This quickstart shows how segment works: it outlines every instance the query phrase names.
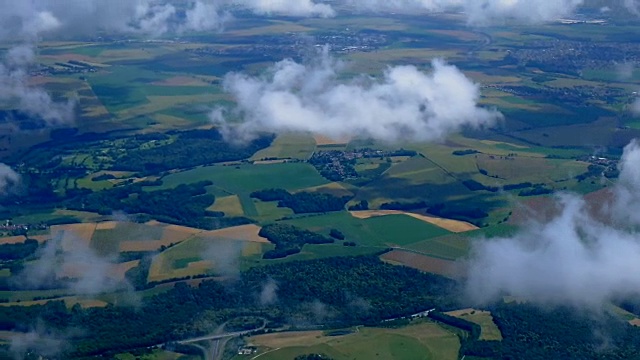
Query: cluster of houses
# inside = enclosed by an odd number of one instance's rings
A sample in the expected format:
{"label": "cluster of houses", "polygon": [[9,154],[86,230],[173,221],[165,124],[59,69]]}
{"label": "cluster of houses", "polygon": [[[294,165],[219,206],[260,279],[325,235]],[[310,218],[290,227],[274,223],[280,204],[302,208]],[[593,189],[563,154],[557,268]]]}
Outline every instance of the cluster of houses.
{"label": "cluster of houses", "polygon": [[22,232],[26,232],[30,230],[45,230],[50,227],[46,224],[42,223],[34,224],[14,224],[11,220],[7,220],[2,224],[0,226],[0,233],[10,234]]}

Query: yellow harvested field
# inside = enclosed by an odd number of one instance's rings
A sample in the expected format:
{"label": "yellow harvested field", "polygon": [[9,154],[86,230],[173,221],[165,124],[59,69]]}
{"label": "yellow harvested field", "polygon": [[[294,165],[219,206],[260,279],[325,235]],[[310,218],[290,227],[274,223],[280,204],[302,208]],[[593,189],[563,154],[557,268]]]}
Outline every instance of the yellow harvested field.
{"label": "yellow harvested field", "polygon": [[15,336],[23,334],[19,332],[5,331],[0,331],[0,340],[4,340],[9,341]]}
{"label": "yellow harvested field", "polygon": [[72,224],[52,226],[50,230],[51,237],[56,238],[61,237],[63,249],[67,251],[81,242],[89,246],[90,243],[97,226],[96,223],[83,223],[79,224]]}
{"label": "yellow harvested field", "polygon": [[300,190],[300,192],[317,192],[324,193],[339,197],[346,196],[350,197],[354,196],[353,192],[352,192],[346,188],[341,184],[336,182],[332,182],[332,183],[321,185]]}
{"label": "yellow harvested field", "polygon": [[105,301],[94,299],[81,299],[71,296],[73,297],[67,297],[51,299],[41,300],[28,301],[12,302],[0,303],[0,306],[22,306],[45,305],[48,301],[59,300],[63,300],[67,308],[71,308],[76,304],[80,304],[80,306],[84,308],[101,307],[105,307],[109,304]]}
{"label": "yellow harvested field", "polygon": [[75,302],[72,298],[68,300],[70,301],[65,301],[67,307],[71,307],[77,303],[78,304],[83,308],[105,307],[110,304],[106,302],[101,300],[93,299],[75,299]]}
{"label": "yellow harvested field", "polygon": [[162,271],[162,261],[153,261],[148,276],[148,281],[162,281],[177,278],[181,278],[203,274],[214,267],[210,261],[203,260],[199,261],[190,262],[185,268],[173,269],[169,272]]}
{"label": "yellow harvested field", "polygon": [[403,214],[432,224],[455,233],[467,232],[468,231],[477,230],[478,227],[470,223],[462,221],[442,218],[424,214],[420,214],[395,210],[366,210],[362,211],[350,211],[351,215],[360,219],[365,219],[378,216],[395,215]]}
{"label": "yellow harvested field", "polygon": [[471,31],[453,30],[430,30],[430,32],[443,35],[454,37],[464,41],[479,41],[484,38],[480,35]]}
{"label": "yellow harvested field", "polygon": [[491,312],[478,310],[471,308],[470,308],[447,312],[445,314],[463,319],[480,325],[481,329],[480,340],[495,341],[499,341],[503,339],[500,331],[493,320]]}
{"label": "yellow harvested field", "polygon": [[49,235],[38,235],[36,236],[30,236],[30,238],[39,242],[40,243],[42,243],[51,239],[51,236]]}
{"label": "yellow harvested field", "polygon": [[241,204],[239,199],[237,195],[233,195],[217,198],[216,197],[214,204],[206,210],[223,212],[227,216],[244,216],[244,212]]}
{"label": "yellow harvested field", "polygon": [[131,269],[134,268],[139,265],[140,261],[141,260],[135,260],[131,261],[117,264],[114,264],[112,272],[114,277],[120,280],[124,280],[125,278],[125,273]]}
{"label": "yellow harvested field", "polygon": [[313,137],[316,142],[317,145],[342,145],[350,143],[351,137],[347,136],[339,137],[338,138],[334,138],[319,134],[314,134]]}
{"label": "yellow harvested field", "polygon": [[116,221],[108,221],[104,222],[97,223],[96,230],[110,230],[115,229],[118,224],[118,222]]}
{"label": "yellow harvested field", "polygon": [[526,149],[530,148],[527,146],[521,145],[505,142],[498,141],[484,140],[479,141],[484,144],[495,146],[493,145],[505,145],[516,148]]}
{"label": "yellow harvested field", "polygon": [[327,341],[322,331],[301,331],[297,332],[288,332],[268,334],[256,336],[250,338],[250,344],[257,346],[261,346],[271,348],[280,348],[298,346],[301,344],[305,344],[305,346],[310,346],[324,343]]}
{"label": "yellow harvested field", "polygon": [[205,86],[210,85],[200,79],[195,77],[181,76],[176,76],[169,78],[162,81],[157,81],[152,83],[153,85],[160,86]]}
{"label": "yellow harvested field", "polygon": [[191,236],[202,232],[202,230],[194,228],[184,226],[176,225],[167,225],[163,228],[165,228],[165,233],[169,232],[174,233],[179,233],[185,235]]}
{"label": "yellow harvested field", "polygon": [[202,271],[205,270],[212,268],[213,264],[211,261],[205,260],[201,260],[199,261],[191,262],[187,265],[187,269],[194,270]]}
{"label": "yellow harvested field", "polygon": [[253,164],[258,165],[264,165],[277,164],[284,163],[288,161],[287,159],[278,159],[274,160],[262,160],[254,161]]}
{"label": "yellow harvested field", "polygon": [[0,245],[11,244],[15,244],[22,243],[26,241],[26,237],[24,236],[9,236],[11,237],[6,237],[0,238]]}
{"label": "yellow harvested field", "polygon": [[174,226],[168,226],[163,229],[162,240],[164,242],[169,242],[167,246],[171,243],[176,243],[181,242],[197,234],[202,232],[202,230],[191,228],[177,228]]}
{"label": "yellow harvested field", "polygon": [[184,240],[184,239],[176,241],[170,240],[161,240],[139,241],[121,241],[119,244],[119,252],[125,252],[144,251],[146,252],[159,250],[163,246],[167,247],[172,244],[178,243]]}
{"label": "yellow harvested field", "polygon": [[201,237],[215,237],[228,239],[235,240],[255,242],[264,243],[270,243],[267,239],[260,236],[258,234],[261,229],[262,228],[254,224],[247,224],[249,225],[244,225],[233,227],[217,230],[212,231],[208,231],[201,233]]}

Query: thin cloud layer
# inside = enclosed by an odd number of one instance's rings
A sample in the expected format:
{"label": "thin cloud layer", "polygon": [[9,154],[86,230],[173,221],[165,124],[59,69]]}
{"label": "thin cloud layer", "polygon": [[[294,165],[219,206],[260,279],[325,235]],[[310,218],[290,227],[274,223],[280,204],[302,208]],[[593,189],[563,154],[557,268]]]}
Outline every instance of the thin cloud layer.
{"label": "thin cloud layer", "polygon": [[235,9],[249,11],[257,15],[278,15],[308,17],[314,16],[327,17],[336,15],[333,9],[330,5],[315,2],[311,0],[132,0],[122,1],[100,0],[38,0],[26,1],[0,0],[0,20],[4,26],[0,31],[0,40],[15,40],[17,36],[23,39],[33,39],[55,31],[66,34],[94,35],[101,30],[110,33],[139,34],[149,36],[160,36],[167,33],[179,33],[189,31],[217,31],[222,29],[224,25],[231,17],[229,12]]}
{"label": "thin cloud layer", "polygon": [[67,278],[74,279],[66,283],[67,288],[74,294],[93,295],[120,290],[127,290],[132,292],[133,288],[126,280],[119,279],[114,270],[114,262],[110,258],[99,256],[89,247],[87,243],[78,238],[73,234],[66,232],[60,232],[57,237],[49,241],[38,253],[38,259],[25,265],[23,271],[17,275],[13,285],[18,287],[31,288],[46,288],[57,284],[58,280]]}
{"label": "thin cloud layer", "polygon": [[634,215],[640,210],[640,198],[637,191],[640,187],[640,147],[636,141],[626,147],[621,163],[620,182],[614,187],[612,214],[626,214],[613,225],[603,224],[592,217],[583,199],[577,195],[567,194],[557,197],[561,210],[558,216],[546,223],[536,223],[513,237],[477,241],[468,264],[467,292],[471,299],[479,303],[491,302],[504,295],[512,295],[543,304],[572,304],[578,306],[597,307],[612,299],[640,294],[640,238],[634,226],[639,224],[640,218]]}
{"label": "thin cloud layer", "polygon": [[500,23],[506,20],[513,20],[526,23],[537,23],[551,21],[571,14],[582,4],[584,0],[486,0],[482,1],[472,0],[346,0],[347,3],[361,10],[376,11],[376,12],[391,11],[402,13],[410,13],[416,11],[438,12],[451,11],[462,11],[467,15],[469,23],[475,25],[485,25],[493,23]]}
{"label": "thin cloud layer", "polygon": [[640,116],[640,97],[637,97],[630,105],[629,109],[633,115],[638,116]]}
{"label": "thin cloud layer", "polygon": [[48,93],[41,88],[28,85],[29,76],[28,71],[35,61],[35,53],[33,47],[26,45],[21,45],[13,48],[9,50],[4,59],[0,63],[0,105],[18,110],[18,111],[36,118],[44,120],[49,125],[58,125],[68,123],[72,121],[74,116],[73,112],[75,104],[72,100],[65,102],[55,102]]}
{"label": "thin cloud layer", "polygon": [[227,114],[218,110],[212,114],[212,119],[221,126],[229,139],[251,139],[258,132],[311,132],[334,138],[361,136],[389,142],[410,141],[436,141],[466,126],[475,128],[492,124],[502,116],[496,111],[478,107],[480,88],[454,66],[448,64],[441,60],[433,60],[431,72],[425,73],[412,66],[389,67],[379,79],[362,76],[350,81],[340,81],[339,74],[345,65],[329,56],[326,48],[309,64],[301,64],[289,59],[278,62],[268,70],[267,75],[258,77],[240,73],[227,74],[224,81],[225,90],[235,98],[238,107],[231,112],[242,118],[241,124],[231,124],[225,120]]}
{"label": "thin cloud layer", "polygon": [[329,5],[315,2],[311,0],[233,0],[232,3],[243,7],[250,10],[259,15],[282,15],[302,17],[308,17],[312,16],[323,17],[331,17],[335,16],[335,10]]}
{"label": "thin cloud layer", "polygon": [[19,174],[15,172],[12,168],[7,165],[3,163],[0,163],[0,196],[10,193],[20,184],[21,178]]}
{"label": "thin cloud layer", "polygon": [[28,358],[28,354],[32,352],[43,356],[54,357],[58,355],[66,349],[68,345],[64,336],[45,331],[41,326],[36,329],[27,333],[16,333],[11,336],[9,350],[15,360],[22,360]]}

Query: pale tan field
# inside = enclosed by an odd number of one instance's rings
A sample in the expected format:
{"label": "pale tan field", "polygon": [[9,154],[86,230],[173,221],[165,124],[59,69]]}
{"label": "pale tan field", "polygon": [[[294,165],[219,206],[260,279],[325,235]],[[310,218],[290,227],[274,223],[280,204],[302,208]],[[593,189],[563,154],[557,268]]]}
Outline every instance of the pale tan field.
{"label": "pale tan field", "polygon": [[314,134],[313,137],[316,142],[317,145],[342,145],[350,143],[351,137],[347,136],[335,138],[332,138],[324,135],[318,134]]}
{"label": "pale tan field", "polygon": [[112,272],[115,279],[124,280],[125,278],[125,273],[139,265],[140,261],[141,260],[135,260],[131,261],[117,264],[114,264]]}
{"label": "pale tan field", "polygon": [[205,237],[215,237],[228,239],[254,242],[265,243],[270,243],[267,239],[259,236],[258,234],[261,229],[260,227],[254,224],[249,224],[247,225],[237,226],[218,230],[202,232],[200,236]]}
{"label": "pale tan field", "polygon": [[158,86],[208,86],[209,84],[196,77],[180,76],[175,76],[161,81],[157,81],[151,84]]}
{"label": "pale tan field", "polygon": [[280,159],[276,160],[262,160],[254,161],[253,163],[256,165],[262,165],[277,164],[284,163],[288,161],[287,159]]}
{"label": "pale tan field", "polygon": [[109,304],[105,301],[94,299],[83,299],[73,296],[67,297],[52,299],[43,300],[27,301],[14,302],[0,303],[0,306],[24,306],[43,305],[50,301],[55,300],[63,300],[67,308],[71,308],[76,304],[80,304],[80,306],[84,308],[101,307],[105,307]]}
{"label": "pale tan field", "polygon": [[64,251],[68,251],[78,244],[80,242],[88,247],[90,243],[97,226],[96,223],[82,223],[80,224],[72,224],[52,226],[50,232],[52,238],[56,238],[60,237],[62,241],[62,246]]}
{"label": "pale tan field", "polygon": [[466,41],[480,41],[484,39],[483,36],[470,31],[454,30],[431,30],[428,32],[439,34],[450,36]]}
{"label": "pale tan field", "polygon": [[[202,232],[202,230],[194,228],[178,225],[171,224],[167,225],[164,225],[164,231],[163,238],[168,238],[173,236],[176,237],[189,237]],[[158,223],[161,224],[163,223]]]}
{"label": "pale tan field", "polygon": [[118,222],[116,221],[108,221],[104,222],[97,223],[96,230],[110,230],[115,229],[118,224]]}
{"label": "pale tan field", "polygon": [[207,209],[207,210],[224,212],[226,216],[244,216],[244,212],[241,204],[239,199],[237,195],[228,196],[216,198],[214,204]]}
{"label": "pale tan field", "polygon": [[161,240],[151,240],[147,241],[121,241],[119,244],[119,252],[131,252],[142,251],[146,252],[155,251],[159,250],[162,246],[168,247],[169,245],[177,243],[183,241]]}
{"label": "pale tan field", "polygon": [[454,279],[460,277],[462,271],[454,261],[446,260],[428,256],[406,251],[394,250],[381,256],[381,259],[389,263],[407,266],[421,271],[433,273],[448,277]]}
{"label": "pale tan field", "polygon": [[62,53],[64,54],[48,55],[44,55],[40,57],[45,61],[59,62],[78,61],[83,62],[95,67],[108,67],[111,65],[104,64],[97,62],[95,58],[88,56],[80,54],[74,53]]}
{"label": "pale tan field", "polygon": [[257,346],[263,346],[271,348],[279,348],[297,346],[300,344],[304,344],[308,346],[325,343],[327,340],[322,331],[300,331],[298,332],[289,332],[268,334],[252,337],[249,339],[251,344]]}
{"label": "pale tan field", "polygon": [[35,236],[30,236],[30,238],[39,242],[40,243],[44,243],[42,242],[48,241],[52,238],[51,237],[50,235],[37,235]]}
{"label": "pale tan field", "polygon": [[341,184],[336,182],[332,182],[332,183],[321,185],[300,190],[300,192],[317,192],[329,194],[339,197],[347,196],[351,197],[355,194],[346,188]]}
{"label": "pale tan field", "polygon": [[228,33],[235,36],[250,36],[270,34],[279,34],[293,32],[307,32],[313,30],[311,28],[293,23],[282,21],[272,21],[271,25],[260,27],[239,30],[231,31]]}
{"label": "pale tan field", "polygon": [[366,210],[362,211],[350,211],[351,215],[357,218],[364,219],[378,216],[395,215],[404,214],[432,224],[452,232],[458,233],[470,231],[479,229],[478,227],[472,224],[463,221],[441,218],[428,215],[414,213],[395,210]]}
{"label": "pale tan field", "polygon": [[11,237],[6,237],[0,238],[0,245],[11,244],[15,244],[22,243],[26,241],[26,237],[24,236],[9,236]]}
{"label": "pale tan field", "polygon": [[198,275],[205,273],[209,270],[214,268],[214,264],[212,262],[205,260],[190,262],[185,268],[175,269],[171,269],[171,271],[167,272],[162,269],[163,265],[162,261],[153,261],[148,276],[148,281],[160,281],[177,278],[181,278]]}

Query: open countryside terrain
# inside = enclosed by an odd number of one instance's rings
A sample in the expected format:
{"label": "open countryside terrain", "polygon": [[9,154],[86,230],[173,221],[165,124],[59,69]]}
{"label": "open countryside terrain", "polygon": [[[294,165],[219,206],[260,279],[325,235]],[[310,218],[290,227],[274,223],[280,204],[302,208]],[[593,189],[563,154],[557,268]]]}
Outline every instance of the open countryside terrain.
{"label": "open countryside terrain", "polygon": [[[525,301],[464,310],[446,289],[465,277],[464,261],[477,243],[491,237],[509,237],[532,219],[549,219],[558,213],[553,196],[566,191],[584,195],[590,210],[605,224],[614,223],[598,205],[611,203],[623,146],[640,135],[640,120],[630,111],[637,95],[640,72],[634,68],[621,77],[621,65],[638,58],[636,22],[592,23],[468,27],[464,14],[352,14],[335,18],[259,17],[243,12],[216,34],[187,32],[150,39],[137,35],[112,35],[56,41],[47,37],[38,42],[37,61],[27,72],[28,85],[51,95],[54,100],[75,99],[75,122],[51,125],[0,103],[0,161],[18,173],[22,186],[0,198],[0,311],[8,312],[0,318],[0,337],[8,349],[17,331],[40,330],[40,325],[61,329],[75,321],[84,332],[63,333],[81,356],[158,360],[210,359],[213,351],[216,359],[294,360],[296,356],[319,353],[337,360],[381,359],[418,360],[518,358],[538,342],[547,352],[539,358],[560,358],[561,349],[573,349],[580,357],[583,344],[564,345],[571,339],[588,339],[592,327],[560,311],[540,313]],[[307,131],[256,131],[254,139],[227,142],[223,136],[228,129],[212,121],[212,110],[222,106],[232,110],[235,101],[224,81],[228,73],[268,76],[267,67],[287,57],[300,62],[308,56],[303,49],[325,46],[345,66],[335,79],[345,83],[374,82],[393,66],[410,65],[429,73],[432,58],[443,58],[479,84],[480,105],[498,109],[505,117],[492,126],[466,129],[435,142],[387,142],[356,135],[334,137]],[[631,304],[618,304],[606,314],[638,326],[639,310]],[[196,342],[199,347],[159,346],[155,345],[229,332],[229,339]],[[434,308],[460,321],[403,318]],[[228,111],[230,129],[243,120],[241,112]],[[261,328],[263,319],[270,334],[236,333]],[[638,349],[618,342],[610,348],[633,352]],[[237,356],[237,349],[255,346],[256,353]],[[154,311],[152,319],[137,309]],[[479,349],[496,352],[480,357]],[[478,339],[470,323],[480,327]]]}
{"label": "open countryside terrain", "polygon": [[[247,339],[248,343],[259,347],[264,355],[259,356],[260,359],[275,359],[292,358],[300,354],[317,353],[324,353],[338,360],[355,359],[414,359],[418,360],[443,359],[456,359],[459,342],[458,337],[434,323],[427,322],[412,325],[397,329],[386,329],[361,327],[351,334],[346,335],[328,336],[319,331],[311,332],[299,332],[261,335]],[[253,358],[239,356],[235,359],[242,359]]]}

